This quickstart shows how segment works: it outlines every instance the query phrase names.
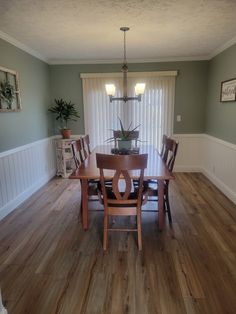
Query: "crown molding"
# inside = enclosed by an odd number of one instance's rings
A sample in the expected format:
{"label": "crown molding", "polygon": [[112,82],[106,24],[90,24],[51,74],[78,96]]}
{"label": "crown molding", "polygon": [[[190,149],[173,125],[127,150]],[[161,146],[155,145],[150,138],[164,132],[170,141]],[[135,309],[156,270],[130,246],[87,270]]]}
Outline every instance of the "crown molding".
{"label": "crown molding", "polygon": [[214,52],[210,54],[210,58],[208,59],[211,59],[222,52],[236,43],[236,37],[232,38],[232,39],[228,41],[224,44],[217,48]]}
{"label": "crown molding", "polygon": [[[95,60],[84,60],[76,59],[72,60],[64,59],[49,59],[48,62],[51,65],[55,65],[84,64],[119,64],[123,63],[123,59],[109,59],[99,60],[101,59]],[[194,61],[209,60],[209,56],[192,56],[190,57],[167,57],[151,59],[136,59],[128,58],[128,62],[129,64],[134,63],[147,63],[166,62],[173,62],[180,61],[178,62],[185,61]]]}
{"label": "crown molding", "polygon": [[[95,60],[83,59],[71,59],[73,60],[65,59],[48,59],[36,51],[12,37],[4,32],[0,30],[0,38],[35,57],[51,65],[67,65],[72,64],[70,65],[77,64],[120,64],[124,61],[121,59],[99,59]],[[169,62],[174,62],[195,61],[199,61],[210,60],[222,52],[236,43],[236,36],[219,47],[214,51],[208,55],[201,56],[169,57],[152,58],[148,59],[143,58],[132,59],[128,59],[128,63],[146,63]]]}
{"label": "crown molding", "polygon": [[36,51],[27,46],[14,38],[5,33],[0,30],[0,38],[15,46],[20,49],[35,57],[40,60],[45,62],[48,63],[48,60],[46,58]]}
{"label": "crown molding", "polygon": [[[128,75],[129,78],[134,77],[139,77],[139,78],[143,76],[144,77],[157,77],[172,76],[176,76],[178,75],[178,71],[174,70],[172,71],[159,71],[141,72],[129,72]],[[120,72],[112,72],[110,73],[82,73],[80,74],[80,78],[112,78],[110,77],[115,78],[117,77],[122,78],[123,76],[124,75]]]}

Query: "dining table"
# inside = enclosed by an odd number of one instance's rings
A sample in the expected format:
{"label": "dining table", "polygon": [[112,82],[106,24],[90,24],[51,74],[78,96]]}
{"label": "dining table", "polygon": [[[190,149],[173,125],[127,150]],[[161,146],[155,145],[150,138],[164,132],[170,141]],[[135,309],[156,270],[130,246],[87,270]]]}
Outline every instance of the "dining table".
{"label": "dining table", "polygon": [[[157,180],[158,184],[158,202],[157,200],[156,205],[158,216],[158,227],[161,232],[164,226],[164,184],[165,180],[170,180],[175,179],[173,175],[168,169],[165,163],[156,149],[151,145],[140,145],[138,152],[140,154],[148,154],[148,160],[147,167],[144,173],[144,180]],[[83,229],[87,231],[89,224],[89,217],[88,194],[88,188],[89,180],[93,180],[100,179],[100,173],[97,167],[96,162],[96,153],[107,154],[114,154],[113,145],[99,145],[94,148],[91,153],[78,168],[73,171],[69,178],[72,179],[79,179],[81,183],[82,213],[82,221]],[[105,170],[105,178],[109,180],[112,178],[114,173],[110,170]],[[134,179],[138,178],[138,173],[134,171],[131,174],[131,178]]]}

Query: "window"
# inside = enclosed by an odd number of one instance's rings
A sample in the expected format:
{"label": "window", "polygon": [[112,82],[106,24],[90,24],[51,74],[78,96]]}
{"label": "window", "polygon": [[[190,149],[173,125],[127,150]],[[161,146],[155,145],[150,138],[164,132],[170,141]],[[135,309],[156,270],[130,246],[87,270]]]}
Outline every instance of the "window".
{"label": "window", "polygon": [[119,124],[118,117],[120,117],[126,128],[132,122],[133,127],[140,124],[139,130],[140,134],[140,140],[151,144],[160,149],[162,135],[165,134],[171,135],[173,127],[173,115],[175,84],[175,77],[177,73],[175,71],[167,72],[159,72],[163,74],[158,76],[157,72],[134,73],[129,73],[128,78],[128,95],[132,96],[134,92],[134,87],[136,83],[141,81],[146,83],[145,93],[142,97],[142,101],[129,101],[125,103],[121,101],[117,101],[109,102],[109,98],[106,94],[105,87],[105,83],[114,83],[116,86],[116,94],[118,97],[122,96],[122,86],[123,82],[121,76],[113,73],[109,74],[82,74],[83,82],[84,111],[85,117],[85,132],[90,134],[91,142],[92,146],[100,145],[104,143],[108,138],[112,137],[112,129],[119,129]]}

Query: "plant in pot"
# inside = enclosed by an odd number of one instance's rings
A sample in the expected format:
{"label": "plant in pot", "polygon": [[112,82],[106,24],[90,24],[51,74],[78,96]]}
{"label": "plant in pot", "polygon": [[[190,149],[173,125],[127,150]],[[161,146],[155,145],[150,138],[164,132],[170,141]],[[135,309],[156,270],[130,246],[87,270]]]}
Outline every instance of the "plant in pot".
{"label": "plant in pot", "polygon": [[52,113],[56,114],[56,120],[60,120],[61,129],[61,133],[64,139],[65,138],[70,138],[71,134],[71,130],[68,127],[68,121],[74,121],[78,120],[75,118],[80,118],[76,109],[75,108],[75,104],[71,103],[71,101],[69,102],[64,101],[66,100],[60,99],[56,99],[54,100],[56,104],[56,105],[48,109]]}
{"label": "plant in pot", "polygon": [[120,126],[120,130],[112,130],[113,132],[113,137],[110,138],[106,141],[109,142],[115,141],[115,143],[118,143],[118,148],[121,150],[130,150],[132,146],[132,140],[136,139],[137,140],[139,133],[140,132],[136,131],[137,129],[140,125],[137,126],[131,129],[132,121],[130,124],[127,130],[124,127],[122,122],[120,118],[118,118],[119,120]]}

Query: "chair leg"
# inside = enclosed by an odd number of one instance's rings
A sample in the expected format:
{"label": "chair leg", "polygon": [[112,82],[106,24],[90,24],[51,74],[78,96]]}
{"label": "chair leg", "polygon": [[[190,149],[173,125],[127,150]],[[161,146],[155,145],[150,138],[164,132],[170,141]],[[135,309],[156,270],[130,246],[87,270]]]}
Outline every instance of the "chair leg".
{"label": "chair leg", "polygon": [[138,209],[137,216],[137,224],[138,240],[138,248],[141,252],[142,248],[142,237],[141,222],[141,209]]}
{"label": "chair leg", "polygon": [[165,200],[166,208],[168,216],[169,222],[172,223],[172,219],[170,207],[169,200],[169,198],[168,187],[165,192]]}
{"label": "chair leg", "polygon": [[108,240],[108,216],[105,212],[104,214],[104,227],[103,242],[103,250],[107,250]]}
{"label": "chair leg", "polygon": [[78,220],[80,220],[81,219],[82,221],[82,200],[80,204],[80,209],[78,215]]}

